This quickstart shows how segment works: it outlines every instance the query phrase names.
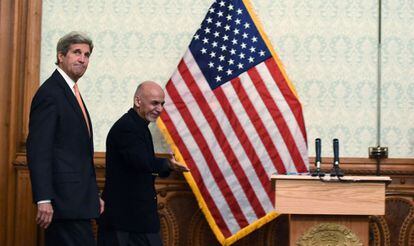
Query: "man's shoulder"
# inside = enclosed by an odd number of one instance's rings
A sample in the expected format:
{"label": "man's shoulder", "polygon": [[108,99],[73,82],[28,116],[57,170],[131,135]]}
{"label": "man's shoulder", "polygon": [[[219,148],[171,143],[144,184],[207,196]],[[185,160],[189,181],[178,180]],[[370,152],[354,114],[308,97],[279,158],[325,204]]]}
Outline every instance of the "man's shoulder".
{"label": "man's shoulder", "polygon": [[58,94],[64,92],[59,84],[58,78],[56,76],[55,72],[47,79],[41,84],[36,93],[37,94],[47,96],[54,96]]}
{"label": "man's shoulder", "polygon": [[137,134],[135,134],[137,130],[134,125],[127,113],[122,116],[113,124],[108,133],[107,138],[107,148],[109,143],[111,143],[111,145],[120,141],[124,141],[127,140],[123,138],[128,137],[135,135]]}
{"label": "man's shoulder", "polygon": [[145,126],[139,124],[131,113],[130,111],[123,115],[114,123],[109,132],[109,135],[115,135],[129,133],[140,135],[145,135],[144,133],[146,130]]}
{"label": "man's shoulder", "polygon": [[129,113],[125,113],[114,123],[111,129],[111,131],[117,131],[131,129],[134,127],[133,121],[129,115],[127,114]]}

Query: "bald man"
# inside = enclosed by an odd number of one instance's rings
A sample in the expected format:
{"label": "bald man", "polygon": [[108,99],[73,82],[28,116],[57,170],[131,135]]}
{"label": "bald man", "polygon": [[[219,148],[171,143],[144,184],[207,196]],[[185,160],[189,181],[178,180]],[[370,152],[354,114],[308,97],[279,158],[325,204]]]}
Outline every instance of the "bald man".
{"label": "bald man", "polygon": [[164,177],[168,176],[171,170],[182,172],[189,171],[186,167],[178,163],[173,157],[169,159],[155,157],[152,137],[148,125],[159,117],[163,109],[165,95],[162,89],[157,83],[150,81],[145,81],[138,86],[134,96],[134,106],[114,124],[108,134],[106,144],[106,177],[105,186],[102,197],[105,202],[105,209],[99,221],[98,246],[111,246],[115,245],[124,246],[148,245],[155,246],[163,245],[159,234],[160,224],[157,209],[157,197],[154,184],[156,176]]}

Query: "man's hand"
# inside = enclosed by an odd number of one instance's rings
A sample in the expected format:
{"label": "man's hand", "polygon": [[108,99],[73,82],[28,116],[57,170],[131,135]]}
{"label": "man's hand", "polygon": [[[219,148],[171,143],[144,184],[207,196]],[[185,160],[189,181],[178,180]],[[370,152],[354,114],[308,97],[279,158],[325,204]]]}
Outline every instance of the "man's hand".
{"label": "man's hand", "polygon": [[104,211],[104,200],[101,198],[99,198],[100,206],[100,213],[101,215]]}
{"label": "man's hand", "polygon": [[52,220],[53,216],[53,208],[51,204],[52,203],[42,203],[37,205],[38,207],[37,215],[36,218],[36,222],[41,228],[46,229],[50,224]]}
{"label": "man's hand", "polygon": [[172,170],[179,172],[187,172],[190,170],[187,167],[180,163],[176,161],[174,157],[171,157],[169,160],[169,165]]}

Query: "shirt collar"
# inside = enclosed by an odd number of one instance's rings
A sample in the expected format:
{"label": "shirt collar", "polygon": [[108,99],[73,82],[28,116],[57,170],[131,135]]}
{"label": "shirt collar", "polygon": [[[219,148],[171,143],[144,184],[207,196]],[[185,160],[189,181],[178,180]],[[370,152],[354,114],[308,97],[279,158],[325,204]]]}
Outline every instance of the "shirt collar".
{"label": "shirt collar", "polygon": [[73,93],[75,94],[74,88],[73,88],[75,84],[75,83],[62,69],[58,66],[57,65],[57,70],[62,76],[67,84],[70,88]]}
{"label": "shirt collar", "polygon": [[140,124],[147,126],[151,123],[147,121],[140,116],[138,114],[134,109],[135,108],[130,108],[128,112],[129,116],[130,114],[132,118],[136,120],[135,121],[139,123]]}

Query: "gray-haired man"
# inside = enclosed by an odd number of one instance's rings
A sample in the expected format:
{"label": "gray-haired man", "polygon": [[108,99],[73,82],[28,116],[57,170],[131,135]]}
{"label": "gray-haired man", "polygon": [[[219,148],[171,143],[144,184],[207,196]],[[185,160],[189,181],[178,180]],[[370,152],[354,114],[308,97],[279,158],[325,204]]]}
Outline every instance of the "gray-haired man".
{"label": "gray-haired man", "polygon": [[89,59],[93,49],[93,43],[86,35],[76,32],[71,32],[60,39],[57,45],[57,67],[53,74],[41,85],[34,97],[31,105],[29,125],[29,133],[27,141],[27,156],[31,179],[34,201],[37,205],[38,210],[36,220],[40,227],[45,228],[45,246],[58,245],[95,245],[91,223],[91,219],[97,218],[103,208],[103,201],[99,199],[93,162],[93,145],[92,126],[88,112],[80,94],[77,84],[78,79],[82,77],[88,67]]}

